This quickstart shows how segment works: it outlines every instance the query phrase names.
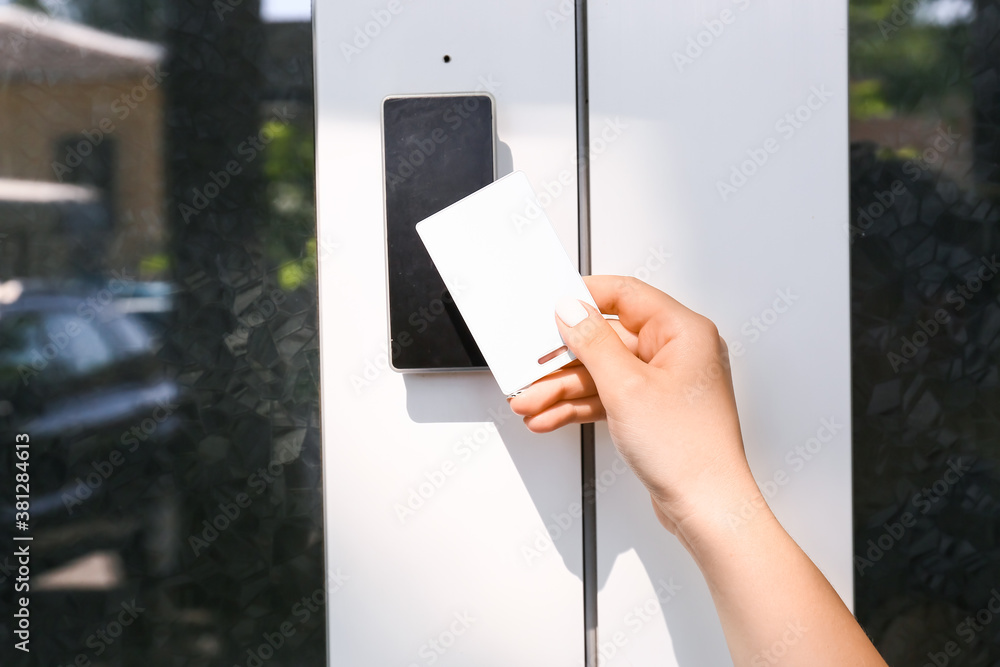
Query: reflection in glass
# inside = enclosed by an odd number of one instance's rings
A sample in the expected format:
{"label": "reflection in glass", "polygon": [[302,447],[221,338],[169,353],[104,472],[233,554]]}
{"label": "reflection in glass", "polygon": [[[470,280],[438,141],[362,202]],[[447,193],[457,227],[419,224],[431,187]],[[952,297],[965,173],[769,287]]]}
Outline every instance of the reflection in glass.
{"label": "reflection in glass", "polygon": [[[7,665],[251,665],[271,654],[270,665],[325,663],[325,610],[311,601],[306,614],[295,605],[323,590],[313,138],[312,38],[308,8],[267,1],[263,16],[259,2],[202,3],[185,0],[27,0],[0,6],[0,366],[0,612],[7,619],[16,609],[14,535],[31,535],[31,654],[15,651],[11,624],[0,624],[0,663]],[[14,435],[30,434],[30,526],[23,534],[16,527]],[[265,638],[291,621],[279,648]]]}
{"label": "reflection in glass", "polygon": [[1000,267],[997,263],[1000,180],[997,121],[1000,116],[1000,52],[1000,4],[993,0],[928,0],[920,1],[850,0],[851,219],[848,231],[852,245],[854,480],[856,613],[887,661],[894,665],[992,665],[1000,662],[1000,623],[988,605],[1000,606],[1000,417]]}

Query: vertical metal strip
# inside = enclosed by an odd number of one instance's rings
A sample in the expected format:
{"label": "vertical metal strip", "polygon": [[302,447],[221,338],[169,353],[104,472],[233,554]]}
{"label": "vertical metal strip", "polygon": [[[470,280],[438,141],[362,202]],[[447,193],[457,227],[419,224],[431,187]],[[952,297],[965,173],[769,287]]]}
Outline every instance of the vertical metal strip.
{"label": "vertical metal strip", "polygon": [[594,424],[581,425],[581,466],[583,490],[582,515],[583,549],[583,581],[585,636],[585,667],[597,667],[598,662],[597,641],[597,596],[598,592],[597,579],[596,504],[595,465],[595,431]]}
{"label": "vertical metal strip", "polygon": [[[583,575],[585,663],[586,667],[597,667],[598,662],[597,619],[597,565],[595,457],[595,431],[593,423],[581,426],[581,445],[582,519],[582,559]],[[587,0],[575,0],[577,146],[578,168],[578,230],[579,268],[582,275],[591,274],[590,220],[590,180],[588,55]]]}

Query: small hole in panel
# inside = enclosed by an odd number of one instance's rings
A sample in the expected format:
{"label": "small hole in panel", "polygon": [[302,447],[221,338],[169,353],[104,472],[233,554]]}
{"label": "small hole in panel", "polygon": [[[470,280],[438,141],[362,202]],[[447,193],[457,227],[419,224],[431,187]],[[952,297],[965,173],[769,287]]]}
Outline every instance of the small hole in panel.
{"label": "small hole in panel", "polygon": [[562,354],[568,351],[568,349],[566,346],[562,346],[538,359],[538,364],[542,365],[548,362]]}
{"label": "small hole in panel", "polygon": [[444,55],[443,58],[443,62],[445,63],[449,63],[451,60],[451,56],[449,55]]}

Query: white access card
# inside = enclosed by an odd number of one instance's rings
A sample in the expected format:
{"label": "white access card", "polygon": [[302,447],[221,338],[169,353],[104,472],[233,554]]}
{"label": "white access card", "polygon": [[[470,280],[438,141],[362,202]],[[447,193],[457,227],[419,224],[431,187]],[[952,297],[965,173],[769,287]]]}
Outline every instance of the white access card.
{"label": "white access card", "polygon": [[416,229],[503,392],[511,394],[576,359],[571,352],[565,351],[544,362],[538,363],[565,345],[555,323],[555,306],[562,296],[572,296],[596,306],[584,282],[562,246],[523,172],[514,172],[417,224]]}

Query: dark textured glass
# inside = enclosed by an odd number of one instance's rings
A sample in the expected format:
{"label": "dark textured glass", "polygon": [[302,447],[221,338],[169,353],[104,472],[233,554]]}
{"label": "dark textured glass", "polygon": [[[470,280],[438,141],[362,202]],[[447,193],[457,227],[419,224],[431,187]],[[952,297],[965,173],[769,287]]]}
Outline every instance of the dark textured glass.
{"label": "dark textured glass", "polygon": [[851,220],[854,460],[854,555],[857,616],[889,664],[899,667],[931,665],[991,666],[1000,664],[1000,297],[1000,133],[1000,3],[995,0],[927,0],[923,2],[851,0],[850,68],[851,80]]}
{"label": "dark textured glass", "polygon": [[[311,21],[273,22],[263,18],[259,0],[27,0],[0,8],[0,404],[0,654],[2,665],[185,665],[325,665],[325,627],[314,159],[314,108]],[[22,597],[28,600],[29,653],[18,649]],[[20,433],[30,437],[28,447],[17,448]]]}

